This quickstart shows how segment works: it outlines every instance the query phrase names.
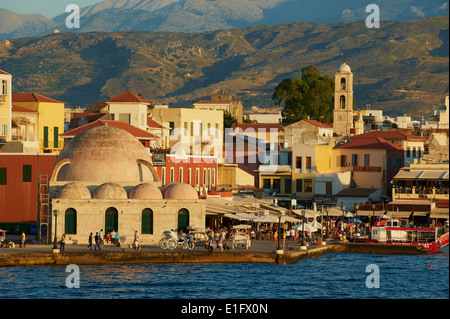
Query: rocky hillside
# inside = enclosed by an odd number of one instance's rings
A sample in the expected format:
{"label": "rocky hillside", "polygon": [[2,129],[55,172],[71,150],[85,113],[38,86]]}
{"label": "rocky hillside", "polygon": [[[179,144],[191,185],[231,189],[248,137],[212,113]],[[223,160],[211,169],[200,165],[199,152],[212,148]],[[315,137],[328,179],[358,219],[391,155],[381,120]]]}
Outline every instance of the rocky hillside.
{"label": "rocky hillside", "polygon": [[245,107],[258,106],[274,106],[270,98],[275,86],[285,77],[299,77],[301,69],[310,65],[316,65],[322,73],[333,77],[344,57],[354,73],[356,107],[363,108],[368,104],[385,110],[387,114],[400,114],[427,115],[430,110],[441,105],[441,100],[448,89],[449,64],[448,15],[440,17],[400,22],[385,22],[380,29],[368,29],[363,22],[325,24],[298,22],[275,26],[258,26],[240,29],[221,30],[199,33],[173,33],[169,32],[59,33],[41,37],[14,39],[8,43],[0,42],[0,69],[13,74],[14,92],[32,91],[65,101],[67,105],[85,107],[113,96],[129,89],[156,103],[169,103],[180,106],[188,105],[197,99],[208,97],[213,92],[226,91],[243,100]]}

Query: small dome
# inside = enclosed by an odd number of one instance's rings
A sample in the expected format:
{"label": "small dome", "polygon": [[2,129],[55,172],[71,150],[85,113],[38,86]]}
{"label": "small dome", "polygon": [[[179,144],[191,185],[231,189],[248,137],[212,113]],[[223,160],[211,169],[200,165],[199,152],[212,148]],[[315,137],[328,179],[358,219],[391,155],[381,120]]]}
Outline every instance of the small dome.
{"label": "small dome", "polygon": [[175,182],[171,182],[167,184],[166,184],[161,187],[161,192],[164,197],[165,193],[168,189],[170,187],[174,185],[178,184],[180,183]]}
{"label": "small dome", "polygon": [[59,198],[64,199],[91,199],[91,194],[88,188],[84,185],[80,183],[75,182],[71,182],[71,183],[66,184],[61,191]]}
{"label": "small dome", "polygon": [[138,185],[130,191],[129,198],[131,199],[150,200],[154,200],[163,199],[162,193],[161,192],[159,188],[152,184],[148,183],[143,183]]}
{"label": "small dome", "polygon": [[175,183],[171,185],[170,185],[164,193],[164,199],[189,199],[187,200],[194,199],[198,199],[198,195],[196,190],[191,186],[187,184],[181,183]]}
{"label": "small dome", "polygon": [[340,66],[338,71],[342,73],[351,73],[351,69],[349,65],[348,66],[345,62]]}
{"label": "small dome", "polygon": [[95,199],[110,199],[114,200],[119,199],[128,199],[127,193],[123,187],[115,183],[110,183],[108,182],[98,186],[94,192],[93,197]]}

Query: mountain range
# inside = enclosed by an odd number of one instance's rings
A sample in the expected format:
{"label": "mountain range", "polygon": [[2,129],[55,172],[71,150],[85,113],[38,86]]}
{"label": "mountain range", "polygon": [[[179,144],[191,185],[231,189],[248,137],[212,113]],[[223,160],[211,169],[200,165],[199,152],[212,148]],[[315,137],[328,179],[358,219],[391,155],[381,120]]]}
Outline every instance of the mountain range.
{"label": "mountain range", "polygon": [[[62,13],[50,20],[41,15],[20,15],[5,9],[0,9],[0,39],[6,39],[33,36],[39,36],[51,33],[56,29],[60,31],[79,32],[102,31],[106,32],[129,31],[162,31],[185,32],[202,32],[223,29],[242,28],[260,25],[278,25],[298,21],[327,24],[343,21],[352,22],[365,20],[369,13],[366,13],[367,2],[359,0],[211,0],[105,0],[96,4],[80,9],[80,29],[67,29],[65,22],[70,13]],[[382,21],[400,21],[444,15],[448,14],[448,1],[436,0],[377,0],[377,4],[380,9],[380,17]]]}
{"label": "mountain range", "polygon": [[344,60],[349,64],[354,74],[354,94],[357,108],[364,108],[370,103],[372,108],[385,110],[385,114],[400,115],[428,116],[431,110],[442,105],[441,101],[449,89],[449,15],[406,21],[384,22],[380,29],[368,29],[363,21],[355,22],[340,22],[328,24],[300,22],[271,26],[266,25],[196,33],[131,31],[72,33],[68,32],[54,33],[45,36],[14,39],[0,42],[0,69],[13,74],[13,88],[15,92],[36,92],[65,102],[68,107],[86,107],[98,101],[104,101],[129,89],[154,103],[169,103],[173,106],[187,106],[198,99],[209,98],[210,94],[224,91],[243,101],[244,107],[274,107],[271,96],[276,86],[283,78],[299,78],[303,67],[315,65],[321,73],[332,77]]}

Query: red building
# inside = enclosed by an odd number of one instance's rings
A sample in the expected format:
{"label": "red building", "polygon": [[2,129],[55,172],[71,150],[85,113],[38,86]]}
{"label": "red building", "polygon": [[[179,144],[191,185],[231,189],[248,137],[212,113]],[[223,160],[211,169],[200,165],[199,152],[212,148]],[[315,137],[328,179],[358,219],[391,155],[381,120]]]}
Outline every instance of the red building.
{"label": "red building", "polygon": [[156,154],[152,154],[153,160],[153,164],[161,180],[163,185],[173,182],[185,183],[194,187],[199,193],[199,195],[207,195],[207,191],[214,190],[217,184],[217,158],[212,156],[186,156],[178,158],[174,155],[168,154]]}
{"label": "red building", "polygon": [[18,233],[17,228],[12,226],[22,224],[34,224],[37,222],[38,200],[38,192],[39,176],[42,175],[41,182],[45,180],[45,176],[50,177],[54,167],[58,154],[49,154],[45,153],[35,154],[11,153],[0,153],[0,228],[8,230],[8,233]]}

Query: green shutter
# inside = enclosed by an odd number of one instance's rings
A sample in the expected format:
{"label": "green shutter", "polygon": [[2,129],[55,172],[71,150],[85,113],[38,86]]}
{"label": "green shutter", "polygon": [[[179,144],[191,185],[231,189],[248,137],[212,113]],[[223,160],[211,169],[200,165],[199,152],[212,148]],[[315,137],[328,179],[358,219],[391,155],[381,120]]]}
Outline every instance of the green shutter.
{"label": "green shutter", "polygon": [[42,129],[44,129],[43,144],[43,147],[46,148],[48,148],[48,127],[46,126]]}
{"label": "green shutter", "polygon": [[59,128],[58,127],[54,127],[54,148],[58,148],[59,130]]}
{"label": "green shutter", "polygon": [[30,165],[23,165],[23,182],[31,182],[32,180],[32,166]]}
{"label": "green shutter", "polygon": [[7,183],[7,168],[5,167],[0,167],[0,185],[6,185]]}
{"label": "green shutter", "polygon": [[77,222],[77,218],[75,209],[71,208],[70,208],[66,210],[65,215],[65,234],[76,234],[77,230],[77,226],[76,228]]}
{"label": "green shutter", "polygon": [[142,222],[141,233],[144,234],[153,234],[153,214],[152,210],[148,209],[144,209],[142,213]]}

